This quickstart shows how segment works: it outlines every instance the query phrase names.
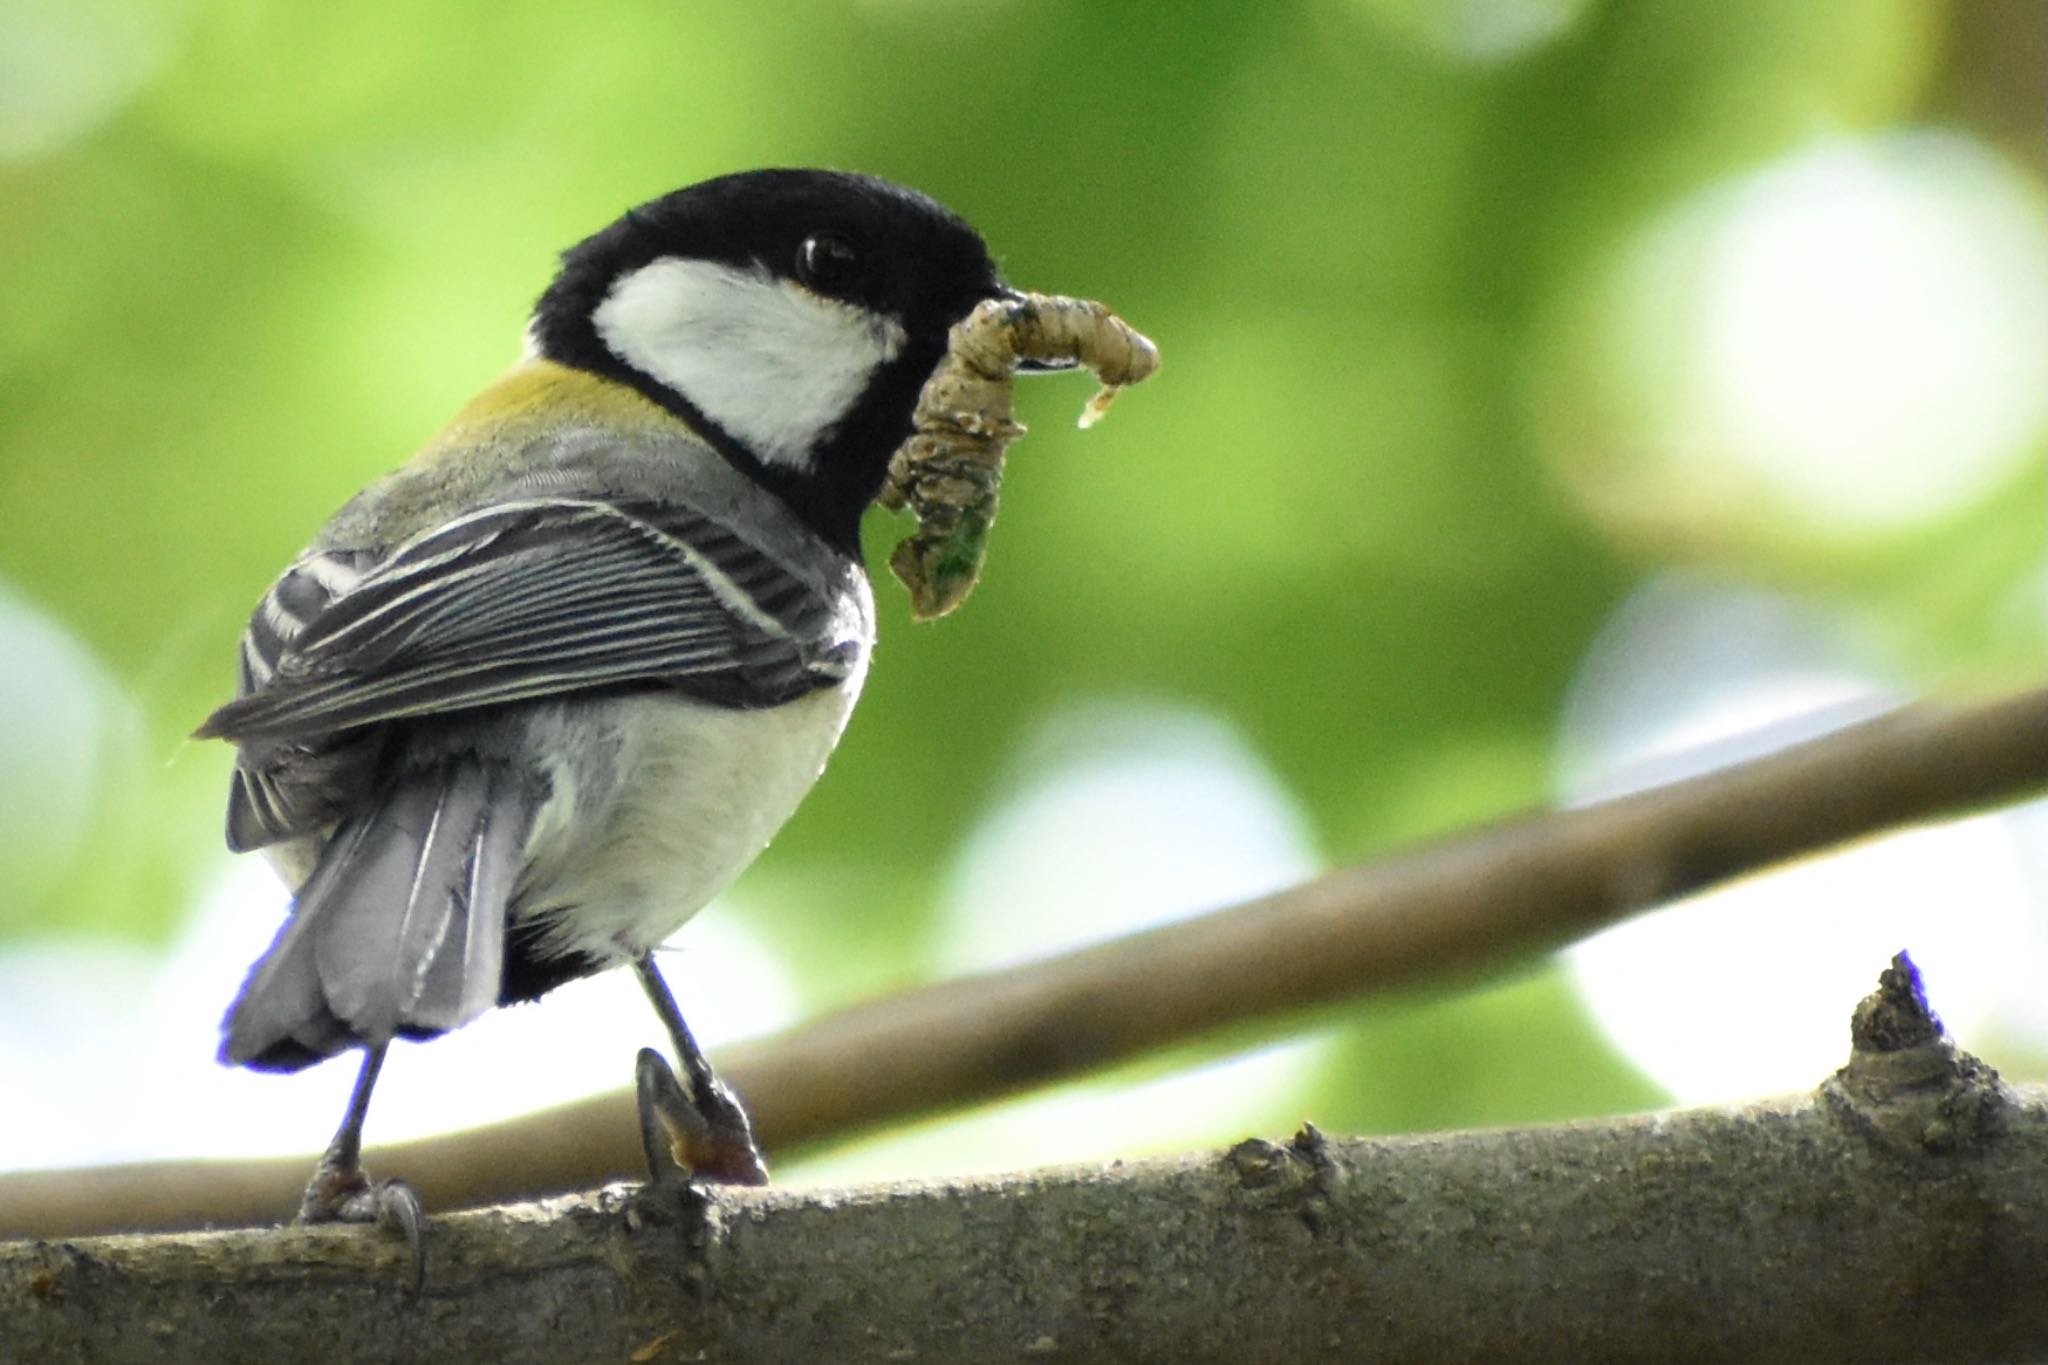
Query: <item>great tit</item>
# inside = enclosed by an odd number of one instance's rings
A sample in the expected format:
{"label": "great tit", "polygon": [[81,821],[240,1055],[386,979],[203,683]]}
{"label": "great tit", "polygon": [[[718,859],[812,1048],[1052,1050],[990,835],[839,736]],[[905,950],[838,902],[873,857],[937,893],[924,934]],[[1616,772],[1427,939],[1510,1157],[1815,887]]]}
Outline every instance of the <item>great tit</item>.
{"label": "great tit", "polygon": [[683,1062],[687,1088],[642,1053],[642,1123],[654,1157],[650,1104],[672,1144],[695,1131],[694,1166],[715,1177],[765,1179],[743,1113],[702,1062],[651,953],[758,855],[818,778],[861,689],[876,626],[857,531],[956,320],[1006,289],[977,231],[928,197],[875,178],[820,170],[761,170],[711,179],[646,203],[569,250],[531,317],[523,359],[471,401],[418,455],[347,502],[263,596],[242,639],[238,693],[196,732],[238,745],[226,820],[231,850],[263,849],[295,890],[294,909],[224,1018],[223,1062],[287,1072],[355,1047],[366,1054],[347,1113],[301,1204],[305,1219],[396,1217],[417,1237],[418,1203],[400,1185],[372,1185],[359,1167],[360,1136],[371,1089],[392,1038],[427,1038],[605,967],[633,963]]}

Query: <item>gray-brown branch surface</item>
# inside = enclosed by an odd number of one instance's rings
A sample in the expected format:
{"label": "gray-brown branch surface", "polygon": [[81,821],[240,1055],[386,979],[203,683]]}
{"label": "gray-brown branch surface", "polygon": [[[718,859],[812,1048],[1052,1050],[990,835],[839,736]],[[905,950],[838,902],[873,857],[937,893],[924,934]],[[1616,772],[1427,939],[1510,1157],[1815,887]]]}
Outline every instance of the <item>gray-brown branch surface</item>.
{"label": "gray-brown branch surface", "polygon": [[[1388,988],[1460,978],[1552,948],[1652,905],[1757,868],[1903,824],[2017,799],[2048,785],[2048,690],[1966,706],[1920,703],[1749,762],[1583,808],[1510,820],[1188,921],[1008,970],[943,983],[841,1010],[772,1037],[721,1050],[717,1064],[746,1102],[769,1152],[1040,1085],[1232,1026],[1278,1032],[1310,1008]],[[0,1237],[268,1222],[294,1209],[312,1157],[250,1162],[184,1162],[0,1175]],[[375,1149],[366,1158],[375,1172],[407,1178],[434,1211],[599,1185],[641,1169],[631,1092],[622,1091],[463,1134]]]}
{"label": "gray-brown branch surface", "polygon": [[2048,1355],[2048,1091],[2014,1091],[1942,1035],[1902,958],[1857,1013],[1851,1062],[1812,1097],[1540,1129],[1379,1140],[1330,1140],[1308,1128],[1283,1145],[1251,1139],[1221,1153],[967,1181],[836,1190],[723,1189],[660,1199],[619,1190],[441,1218],[429,1233],[429,1287],[409,1295],[403,1247],[371,1230],[327,1227],[0,1244],[0,1358],[37,1362],[322,1361],[701,1361],[1511,1359],[1519,1361],[2013,1360]]}

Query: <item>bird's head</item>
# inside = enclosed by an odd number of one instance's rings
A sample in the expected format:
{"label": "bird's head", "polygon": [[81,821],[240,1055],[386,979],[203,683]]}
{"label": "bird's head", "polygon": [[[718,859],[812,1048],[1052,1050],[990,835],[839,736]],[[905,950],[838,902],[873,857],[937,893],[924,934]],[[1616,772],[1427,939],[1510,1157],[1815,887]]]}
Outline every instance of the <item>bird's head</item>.
{"label": "bird's head", "polygon": [[1008,293],[980,235],[960,218],[923,195],[873,177],[822,170],[760,170],[705,181],[641,205],[564,254],[561,270],[538,304],[528,333],[538,354],[630,385],[686,421],[730,459],[760,479],[832,543],[853,552],[861,513],[879,488],[892,452],[908,434],[917,394],[944,352],[947,331],[980,301]]}

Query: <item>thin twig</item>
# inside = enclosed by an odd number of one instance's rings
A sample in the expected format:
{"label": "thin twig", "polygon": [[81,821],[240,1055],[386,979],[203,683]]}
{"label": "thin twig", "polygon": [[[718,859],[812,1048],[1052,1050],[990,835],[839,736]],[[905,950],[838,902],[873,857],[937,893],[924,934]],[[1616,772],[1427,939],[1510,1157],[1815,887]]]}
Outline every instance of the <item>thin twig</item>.
{"label": "thin twig", "polygon": [[[721,1050],[717,1065],[745,1100],[770,1152],[1030,1088],[1231,1027],[1279,1031],[1307,1009],[1388,988],[1458,978],[1551,949],[1636,912],[1734,876],[1874,833],[2019,798],[2048,786],[2048,689],[1969,707],[1919,704],[1743,764],[1593,806],[1509,820],[1195,919],[1012,969],[946,982],[829,1013],[784,1033]],[[170,1162],[0,1176],[0,1237],[271,1221],[290,1210],[311,1158],[234,1163]],[[370,1164],[413,1183],[431,1208],[459,1207],[599,1184],[634,1172],[641,1161],[630,1093],[621,1091],[468,1132],[371,1151]]]}

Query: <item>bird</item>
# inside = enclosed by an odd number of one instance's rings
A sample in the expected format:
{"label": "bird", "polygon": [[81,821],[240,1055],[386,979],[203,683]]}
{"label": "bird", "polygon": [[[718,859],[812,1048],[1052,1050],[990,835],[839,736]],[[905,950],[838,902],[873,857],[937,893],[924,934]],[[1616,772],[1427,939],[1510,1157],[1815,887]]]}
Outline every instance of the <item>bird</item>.
{"label": "bird", "polygon": [[654,950],[758,856],[821,774],[863,686],[876,628],[858,532],[954,325],[984,300],[1013,298],[978,231],[928,196],[872,176],[822,169],[763,169],[716,177],[652,199],[567,250],[529,318],[522,355],[407,462],[346,502],[261,597],[242,638],[237,690],[194,733],[236,746],[225,829],[230,850],[264,852],[293,891],[292,909],[224,1016],[220,1061],[264,1071],[293,1071],[349,1051],[363,1054],[347,1109],[300,1202],[301,1220],[395,1223],[419,1251],[420,1201],[401,1180],[372,1181],[361,1166],[361,1139],[371,1094],[393,1039],[428,1039],[582,976],[630,964],[667,1032],[684,1076],[647,1048],[635,1068],[648,1161],[712,1179],[767,1179],[744,1110],[703,1058],[654,962]]}

